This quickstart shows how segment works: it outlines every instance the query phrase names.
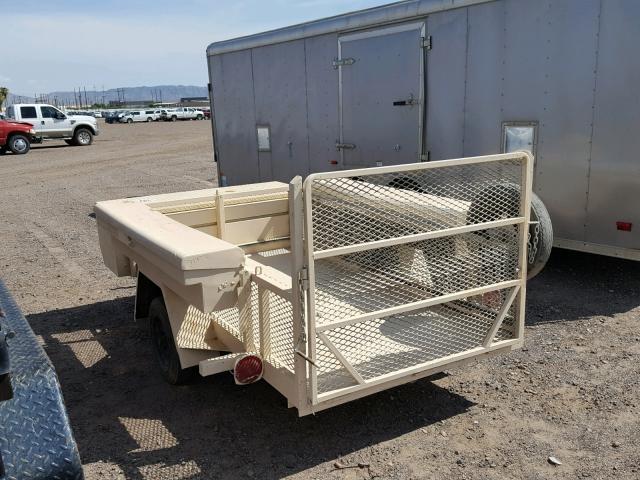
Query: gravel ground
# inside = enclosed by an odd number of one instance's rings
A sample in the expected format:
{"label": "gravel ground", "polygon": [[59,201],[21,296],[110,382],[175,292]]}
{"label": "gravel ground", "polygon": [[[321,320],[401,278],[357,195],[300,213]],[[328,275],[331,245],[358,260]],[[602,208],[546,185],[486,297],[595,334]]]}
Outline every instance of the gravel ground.
{"label": "gravel ground", "polygon": [[[239,389],[228,375],[204,379],[186,387],[171,387],[163,383],[155,369],[146,333],[132,323],[134,281],[115,278],[102,264],[91,206],[99,200],[203,188],[215,181],[209,122],[187,122],[105,126],[91,148],[73,148],[57,142],[34,147],[27,156],[0,156],[0,274],[15,296],[58,371],[87,479],[185,479],[192,478],[445,479],[640,478],[640,331],[639,327],[640,279],[637,263],[558,250],[543,273],[529,284],[525,349],[478,363],[303,418],[287,408],[284,399],[264,382]],[[562,465],[549,464],[550,455],[560,460]]]}

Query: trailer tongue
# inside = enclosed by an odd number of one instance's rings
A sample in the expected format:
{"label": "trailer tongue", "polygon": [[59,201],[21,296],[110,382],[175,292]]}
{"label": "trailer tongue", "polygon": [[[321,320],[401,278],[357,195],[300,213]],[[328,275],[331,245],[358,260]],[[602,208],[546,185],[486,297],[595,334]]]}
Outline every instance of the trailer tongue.
{"label": "trailer tongue", "polygon": [[184,381],[196,366],[203,376],[233,369],[237,383],[244,384],[264,378],[304,415],[490,355],[522,346],[523,336],[532,161],[529,153],[518,153],[398,166],[313,174],[303,182],[298,176],[288,185],[276,182],[101,202],[95,208],[102,252],[107,266],[118,275],[138,275],[136,318],[148,318],[163,373],[173,383]]}

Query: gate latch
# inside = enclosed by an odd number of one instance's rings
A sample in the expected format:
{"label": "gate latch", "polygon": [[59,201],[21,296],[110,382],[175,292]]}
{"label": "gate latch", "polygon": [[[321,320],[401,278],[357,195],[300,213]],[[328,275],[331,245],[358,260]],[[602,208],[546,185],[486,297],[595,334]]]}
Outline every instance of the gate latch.
{"label": "gate latch", "polygon": [[342,59],[335,59],[332,63],[334,69],[338,69],[338,67],[352,65],[357,61],[353,58],[344,58]]}
{"label": "gate latch", "polygon": [[336,143],[336,148],[338,151],[341,150],[352,150],[356,148],[356,146],[355,144],[347,143]]}

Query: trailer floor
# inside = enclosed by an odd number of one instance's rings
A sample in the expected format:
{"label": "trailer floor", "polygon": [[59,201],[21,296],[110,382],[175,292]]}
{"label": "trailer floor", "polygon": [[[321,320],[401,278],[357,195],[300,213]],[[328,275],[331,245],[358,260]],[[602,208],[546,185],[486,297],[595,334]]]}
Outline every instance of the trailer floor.
{"label": "trailer floor", "polygon": [[[293,478],[343,479],[376,478],[388,479],[457,478],[478,479],[609,478],[636,479],[640,477],[640,272],[636,263],[556,250],[547,269],[529,285],[526,349],[460,369],[436,379],[420,381],[300,419],[265,382],[240,389],[227,374],[178,388],[165,385],[156,371],[145,330],[132,323],[134,281],[116,278],[102,265],[91,209],[96,200],[204,188],[216,179],[211,157],[211,135],[208,121],[104,126],[93,147],[71,148],[61,142],[35,146],[27,156],[0,156],[0,273],[23,310],[58,371],[87,479]],[[548,456],[557,457],[563,465],[550,465]]]}

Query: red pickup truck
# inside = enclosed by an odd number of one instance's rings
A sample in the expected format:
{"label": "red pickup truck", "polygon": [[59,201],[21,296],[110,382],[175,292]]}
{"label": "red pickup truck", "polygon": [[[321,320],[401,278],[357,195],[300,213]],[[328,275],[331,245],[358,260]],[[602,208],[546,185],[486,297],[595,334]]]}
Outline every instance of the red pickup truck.
{"label": "red pickup truck", "polygon": [[30,149],[30,145],[35,133],[33,125],[23,122],[16,122],[0,120],[0,154],[2,154],[9,150],[16,154],[26,154]]}

